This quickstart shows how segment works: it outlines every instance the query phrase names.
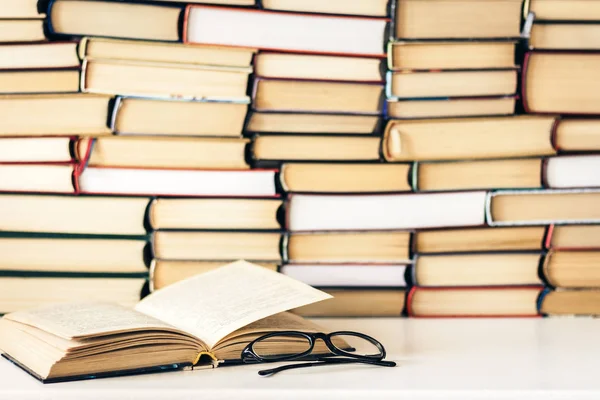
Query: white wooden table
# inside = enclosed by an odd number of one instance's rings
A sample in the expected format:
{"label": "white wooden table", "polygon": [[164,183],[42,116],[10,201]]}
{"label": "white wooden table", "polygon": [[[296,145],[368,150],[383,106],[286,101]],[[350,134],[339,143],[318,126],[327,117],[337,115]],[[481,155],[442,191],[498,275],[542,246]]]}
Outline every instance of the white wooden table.
{"label": "white wooden table", "polygon": [[482,399],[600,399],[600,320],[583,318],[550,319],[323,319],[318,322],[332,330],[344,329],[361,331],[382,340],[388,351],[388,358],[398,361],[399,367],[387,368],[358,365],[333,366],[286,371],[269,378],[259,377],[256,372],[263,366],[246,366],[184,372],[178,372],[43,385],[4,359],[0,360],[0,399],[166,399],[234,399],[238,400],[327,399]]}

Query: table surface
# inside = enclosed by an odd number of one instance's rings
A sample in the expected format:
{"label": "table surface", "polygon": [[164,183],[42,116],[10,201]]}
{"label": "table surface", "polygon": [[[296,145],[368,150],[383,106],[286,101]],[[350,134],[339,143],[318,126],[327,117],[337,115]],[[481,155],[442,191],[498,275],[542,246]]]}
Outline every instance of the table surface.
{"label": "table surface", "polygon": [[0,360],[0,399],[134,399],[217,399],[234,398],[238,400],[261,399],[363,399],[367,398],[438,399],[559,399],[600,399],[600,320],[589,318],[534,318],[530,319],[321,319],[317,322],[329,330],[357,330],[376,337],[386,346],[389,359],[399,362],[395,369],[362,365],[331,366],[288,371],[266,378],[256,375],[261,366],[253,365],[206,370],[186,371],[43,385],[4,359]]}

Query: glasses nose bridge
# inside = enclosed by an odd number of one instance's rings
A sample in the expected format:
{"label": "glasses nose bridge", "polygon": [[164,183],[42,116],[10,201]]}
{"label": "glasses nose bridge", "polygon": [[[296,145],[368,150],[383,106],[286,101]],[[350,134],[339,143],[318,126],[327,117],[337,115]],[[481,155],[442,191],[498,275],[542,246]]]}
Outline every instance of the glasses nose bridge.
{"label": "glasses nose bridge", "polygon": [[327,344],[328,340],[328,335],[327,335],[323,333],[315,333],[311,336],[313,337],[313,341],[315,342],[320,339],[321,340]]}
{"label": "glasses nose bridge", "polygon": [[312,335],[311,334],[313,341],[313,346],[317,344],[316,343],[319,339],[323,341],[327,348],[331,350],[335,349],[335,347],[329,338],[327,334],[323,333],[316,333]]}

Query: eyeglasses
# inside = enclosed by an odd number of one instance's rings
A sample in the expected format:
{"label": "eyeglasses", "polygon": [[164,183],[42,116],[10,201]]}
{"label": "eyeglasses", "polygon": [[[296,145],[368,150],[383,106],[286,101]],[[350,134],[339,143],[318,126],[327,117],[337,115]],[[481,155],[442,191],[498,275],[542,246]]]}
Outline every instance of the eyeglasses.
{"label": "eyeglasses", "polygon": [[[396,363],[392,361],[385,361],[386,352],[382,344],[374,338],[358,332],[346,331],[338,331],[327,334],[323,333],[314,333],[295,331],[284,331],[270,333],[257,338],[246,346],[241,354],[241,358],[244,363],[262,363],[309,360],[314,362],[287,365],[259,371],[258,374],[262,376],[269,376],[281,371],[299,368],[327,365],[354,363],[361,363],[387,367],[395,367]],[[325,346],[316,340],[321,339]]]}

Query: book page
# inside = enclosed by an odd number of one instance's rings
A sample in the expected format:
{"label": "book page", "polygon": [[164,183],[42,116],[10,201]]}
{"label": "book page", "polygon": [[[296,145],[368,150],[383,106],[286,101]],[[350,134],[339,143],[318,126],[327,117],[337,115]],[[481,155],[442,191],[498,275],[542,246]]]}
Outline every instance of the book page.
{"label": "book page", "polygon": [[315,323],[300,316],[289,312],[283,312],[259,320],[234,331],[226,337],[219,341],[219,346],[229,340],[241,336],[251,334],[261,334],[279,331],[287,331],[291,330],[307,332],[326,332],[326,330]]}
{"label": "book page", "polygon": [[15,321],[32,326],[66,339],[71,339],[136,330],[161,329],[172,331],[178,331],[166,323],[132,309],[114,304],[95,302],[79,302],[77,303],[66,303],[24,311],[20,311],[5,315],[5,319]]}
{"label": "book page", "polygon": [[200,339],[211,348],[221,339],[236,330],[260,319],[300,306],[331,298],[329,295],[284,275],[244,261],[237,262],[174,284],[155,292],[137,304],[136,310],[166,322]]}

